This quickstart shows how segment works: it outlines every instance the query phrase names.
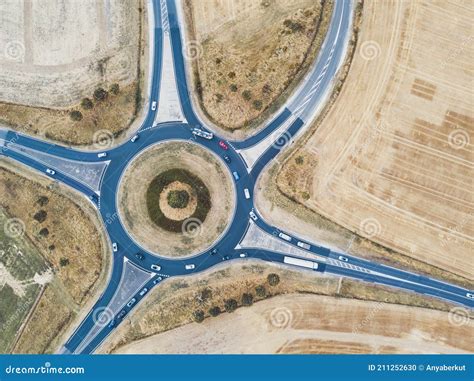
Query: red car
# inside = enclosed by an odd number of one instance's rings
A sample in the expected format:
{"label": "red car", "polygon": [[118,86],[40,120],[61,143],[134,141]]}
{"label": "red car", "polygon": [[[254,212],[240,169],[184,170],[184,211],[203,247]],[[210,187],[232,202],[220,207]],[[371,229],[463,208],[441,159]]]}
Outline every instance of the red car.
{"label": "red car", "polygon": [[218,144],[222,149],[227,150],[228,150],[228,146],[224,141],[220,140]]}

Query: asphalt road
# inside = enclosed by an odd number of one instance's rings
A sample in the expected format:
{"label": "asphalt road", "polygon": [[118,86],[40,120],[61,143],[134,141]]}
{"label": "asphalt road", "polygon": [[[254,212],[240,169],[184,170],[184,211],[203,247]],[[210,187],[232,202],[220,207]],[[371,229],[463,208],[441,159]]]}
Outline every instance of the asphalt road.
{"label": "asphalt road", "polygon": [[[261,230],[291,246],[303,250],[297,243],[301,241],[311,245],[307,252],[318,256],[318,267],[314,271],[330,273],[432,296],[472,308],[474,301],[466,296],[469,290],[437,280],[333,251],[285,232],[292,240],[288,242],[277,235],[284,230],[269,225],[259,216],[254,204],[253,193],[257,179],[265,166],[287,146],[288,138],[294,139],[311,120],[330,89],[335,75],[343,60],[352,20],[352,2],[336,0],[330,26],[322,49],[314,65],[295,93],[274,117],[259,132],[245,140],[229,142],[229,150],[224,152],[217,144],[220,139],[216,136],[211,140],[195,137],[190,130],[197,126],[206,129],[193,110],[186,77],[180,25],[174,0],[153,0],[154,31],[153,68],[151,79],[150,105],[154,99],[159,104],[156,110],[149,110],[139,130],[139,139],[134,142],[128,141],[106,151],[107,157],[98,158],[97,152],[80,151],[38,140],[9,130],[0,130],[0,146],[2,154],[44,173],[48,167],[57,171],[52,177],[84,194],[98,209],[111,242],[117,243],[118,251],[114,253],[112,273],[107,287],[93,308],[63,347],[62,353],[92,353],[97,347],[120,323],[123,319],[147,294],[139,295],[142,289],[150,290],[168,277],[192,274],[205,270],[223,261],[223,256],[228,256],[230,260],[241,260],[241,255],[265,261],[283,263],[285,254],[260,248],[235,249],[247,232],[250,223],[249,214],[253,209],[258,219],[254,222]],[[232,160],[226,164],[230,171],[239,173],[240,179],[235,182],[236,194],[236,207],[234,216],[225,234],[206,251],[186,259],[170,259],[148,252],[137,244],[123,226],[117,211],[117,190],[122,176],[127,166],[134,157],[153,144],[172,140],[186,140],[202,146],[221,157],[226,153]],[[163,61],[163,38],[171,39],[174,68],[182,111],[188,123],[170,121],[153,127],[153,122],[160,107],[159,94]],[[252,167],[248,168],[238,150],[249,149],[270,136],[288,120],[292,123],[259,157]],[[161,268],[158,274],[151,270],[151,264],[159,264]],[[249,189],[251,198],[245,198],[243,189]],[[143,253],[144,260],[136,259],[135,253]],[[164,33],[162,22],[163,18],[169,25]],[[209,252],[214,248],[219,251],[215,256]],[[195,269],[187,270],[185,265],[192,265]],[[134,304],[126,306],[134,298]]]}

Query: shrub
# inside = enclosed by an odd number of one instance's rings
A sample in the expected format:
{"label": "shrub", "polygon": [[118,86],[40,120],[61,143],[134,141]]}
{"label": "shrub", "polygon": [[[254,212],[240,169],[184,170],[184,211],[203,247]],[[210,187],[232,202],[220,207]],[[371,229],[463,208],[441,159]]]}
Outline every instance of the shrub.
{"label": "shrub", "polygon": [[222,94],[218,93],[216,93],[215,96],[216,102],[219,103],[224,99],[222,98],[224,98]]}
{"label": "shrub", "polygon": [[77,110],[74,110],[70,112],[70,118],[74,121],[78,121],[82,120],[83,116],[81,112]]}
{"label": "shrub", "polygon": [[44,210],[39,210],[33,217],[34,219],[40,223],[44,222],[46,220],[47,216],[47,212]]}
{"label": "shrub", "polygon": [[211,289],[207,288],[205,288],[200,292],[198,297],[200,301],[205,301],[211,298],[212,297],[212,293]]}
{"label": "shrub", "polygon": [[49,200],[50,199],[46,196],[40,196],[37,201],[37,202],[40,206],[44,206],[48,204]]}
{"label": "shrub", "polygon": [[218,65],[222,62],[221,58],[216,58],[215,61],[217,65],[218,63]]}
{"label": "shrub", "polygon": [[227,300],[226,300],[224,305],[226,312],[231,313],[237,309],[238,305],[237,301],[234,299],[229,299]]}
{"label": "shrub", "polygon": [[255,288],[256,294],[258,296],[263,298],[266,297],[266,291],[265,287],[266,286],[260,285]]}
{"label": "shrub", "polygon": [[88,110],[93,108],[93,103],[91,99],[89,98],[83,98],[81,101],[81,107],[86,110]]}
{"label": "shrub", "polygon": [[249,293],[244,293],[242,296],[242,305],[247,306],[249,306],[253,304],[253,295]]}
{"label": "shrub", "polygon": [[296,164],[300,165],[304,163],[304,158],[301,156],[297,156],[295,160]]}
{"label": "shrub", "polygon": [[167,198],[168,203],[170,207],[175,208],[181,209],[186,207],[188,205],[189,201],[189,195],[187,191],[181,190],[173,190],[168,193]]}
{"label": "shrub", "polygon": [[271,286],[275,286],[279,284],[280,280],[279,274],[271,273],[267,276],[267,280],[268,282]]}
{"label": "shrub", "polygon": [[236,77],[236,73],[232,71],[228,73],[228,77],[232,79]]}
{"label": "shrub", "polygon": [[61,258],[59,263],[61,267],[63,267],[69,265],[70,262],[68,258],[63,257]]}
{"label": "shrub", "polygon": [[120,87],[118,83],[113,83],[115,84],[112,84],[110,88],[110,92],[115,95],[117,95],[119,93],[120,89]]}
{"label": "shrub", "polygon": [[231,84],[229,87],[230,91],[235,92],[239,89],[238,88],[236,84]]}
{"label": "shrub", "polygon": [[216,306],[209,308],[209,314],[214,317],[218,316],[221,312],[221,311],[220,307]]}
{"label": "shrub", "polygon": [[200,323],[204,320],[205,316],[203,311],[201,310],[197,310],[193,312],[193,318],[195,322]]}
{"label": "shrub", "polygon": [[95,100],[98,101],[102,101],[106,99],[108,95],[108,92],[104,89],[100,87],[95,90],[93,95]]}
{"label": "shrub", "polygon": [[252,96],[251,97],[251,92],[249,90],[245,90],[242,92],[242,96],[245,100],[249,101],[250,100]]}
{"label": "shrub", "polygon": [[253,107],[257,110],[261,110],[263,105],[261,100],[254,100],[253,103]]}

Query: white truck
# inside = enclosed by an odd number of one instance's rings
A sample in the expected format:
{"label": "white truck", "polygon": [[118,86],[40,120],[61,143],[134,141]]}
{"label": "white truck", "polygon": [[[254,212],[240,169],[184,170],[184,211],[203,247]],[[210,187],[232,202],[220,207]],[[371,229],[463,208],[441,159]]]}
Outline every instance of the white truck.
{"label": "white truck", "polygon": [[284,259],[284,263],[296,266],[303,267],[316,270],[317,268],[318,270],[318,263],[308,260],[297,258],[285,256]]}

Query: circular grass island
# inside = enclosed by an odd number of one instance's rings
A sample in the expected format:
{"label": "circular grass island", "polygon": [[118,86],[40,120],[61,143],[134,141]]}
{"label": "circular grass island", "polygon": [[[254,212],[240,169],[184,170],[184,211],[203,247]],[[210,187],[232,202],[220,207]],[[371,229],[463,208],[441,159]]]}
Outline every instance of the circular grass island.
{"label": "circular grass island", "polygon": [[125,227],[137,243],[149,251],[161,256],[180,257],[192,255],[207,249],[225,230],[231,218],[235,205],[235,195],[231,177],[224,165],[215,155],[194,143],[175,141],[154,145],[142,152],[128,165],[119,184],[118,199],[118,208],[120,217]]}

